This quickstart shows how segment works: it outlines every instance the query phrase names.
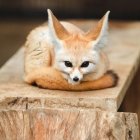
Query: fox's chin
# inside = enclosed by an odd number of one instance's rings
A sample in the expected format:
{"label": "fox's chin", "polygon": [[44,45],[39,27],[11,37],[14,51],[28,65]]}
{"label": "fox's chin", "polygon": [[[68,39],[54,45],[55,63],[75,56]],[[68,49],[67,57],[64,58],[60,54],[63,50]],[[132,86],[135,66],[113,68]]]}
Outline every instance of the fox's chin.
{"label": "fox's chin", "polygon": [[76,85],[80,84],[80,81],[76,82],[72,81],[74,80],[68,79],[68,83],[72,85]]}

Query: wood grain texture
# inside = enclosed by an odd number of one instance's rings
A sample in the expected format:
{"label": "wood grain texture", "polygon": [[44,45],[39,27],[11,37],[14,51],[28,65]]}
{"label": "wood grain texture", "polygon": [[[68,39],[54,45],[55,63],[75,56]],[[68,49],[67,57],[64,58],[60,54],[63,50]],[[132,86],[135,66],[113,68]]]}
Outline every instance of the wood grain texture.
{"label": "wood grain texture", "polygon": [[38,109],[33,109],[35,110],[30,110],[26,111],[22,110],[4,111],[0,111],[0,136],[1,140],[138,140],[139,138],[137,118],[137,115],[132,113],[115,113],[99,111],[84,111],[60,110]]}
{"label": "wood grain texture", "polygon": [[[75,109],[79,108],[80,109],[96,109],[112,111],[116,111],[119,107],[132,80],[139,65],[140,55],[140,42],[139,38],[140,34],[139,30],[140,28],[140,22],[125,22],[127,23],[119,22],[112,22],[110,28],[110,35],[108,47],[105,48],[105,51],[107,51],[111,66],[110,68],[115,70],[118,74],[120,78],[119,82],[118,87],[101,90],[82,92],[73,92],[53,90],[42,89],[28,85],[24,83],[22,78],[24,73],[23,68],[24,68],[23,63],[24,57],[23,53],[24,51],[24,47],[17,53],[1,68],[0,73],[0,108],[6,109],[25,108],[47,107],[52,108],[63,108],[68,109],[70,108]],[[86,21],[72,21],[74,24],[79,25],[82,29],[86,30],[90,27],[94,25],[95,21],[90,20]]]}

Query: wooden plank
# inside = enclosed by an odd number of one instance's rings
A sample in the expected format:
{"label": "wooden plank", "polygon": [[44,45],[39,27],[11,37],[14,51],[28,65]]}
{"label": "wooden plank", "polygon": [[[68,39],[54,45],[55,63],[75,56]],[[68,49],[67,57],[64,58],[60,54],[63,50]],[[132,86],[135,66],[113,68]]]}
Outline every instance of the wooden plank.
{"label": "wooden plank", "polygon": [[3,140],[59,140],[88,140],[86,139],[95,140],[138,140],[139,138],[137,115],[132,113],[124,113],[97,111],[89,111],[83,110],[85,111],[60,110],[39,109],[35,109],[33,110],[25,110],[27,111],[22,110],[4,111],[0,111],[0,138]]}
{"label": "wooden plank", "polygon": [[[78,109],[76,108],[82,109],[86,108],[87,109],[99,109],[103,110],[116,111],[119,107],[132,80],[139,65],[140,55],[140,42],[139,38],[140,34],[139,30],[140,28],[140,22],[129,22],[124,23],[120,22],[113,22],[111,25],[109,44],[104,50],[107,51],[110,61],[110,68],[115,70],[118,74],[120,78],[119,82],[118,87],[101,90],[82,92],[73,92],[53,90],[41,89],[25,84],[22,79],[23,75],[23,61],[24,55],[23,57],[24,47],[14,56],[1,68],[0,73],[0,108],[7,108],[5,109],[13,108],[11,109],[18,108],[34,108],[39,107],[62,108],[69,108]],[[72,21],[81,27],[85,30],[96,22],[92,21]]]}

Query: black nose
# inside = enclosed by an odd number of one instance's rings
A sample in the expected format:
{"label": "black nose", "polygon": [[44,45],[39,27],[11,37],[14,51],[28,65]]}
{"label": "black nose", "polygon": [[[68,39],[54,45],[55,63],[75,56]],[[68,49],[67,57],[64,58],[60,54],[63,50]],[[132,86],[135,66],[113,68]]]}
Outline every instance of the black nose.
{"label": "black nose", "polygon": [[80,80],[79,79],[78,77],[74,77],[73,80],[74,81],[76,82]]}

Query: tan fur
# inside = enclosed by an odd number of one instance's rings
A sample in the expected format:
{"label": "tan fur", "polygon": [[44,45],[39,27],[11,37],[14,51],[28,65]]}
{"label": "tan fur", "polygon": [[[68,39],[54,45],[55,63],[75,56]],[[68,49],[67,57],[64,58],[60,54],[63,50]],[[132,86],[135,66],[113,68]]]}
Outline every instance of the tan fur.
{"label": "tan fur", "polygon": [[[97,36],[98,38],[100,31],[101,33],[101,28],[103,24],[104,18],[106,17],[103,17],[98,23],[96,27],[97,28],[94,28],[88,32],[87,31],[86,38],[89,40],[93,40],[97,39]],[[94,34],[93,35],[93,33],[94,33]]]}
{"label": "tan fur", "polygon": [[107,73],[98,79],[93,81],[91,81],[83,82],[78,85],[74,85],[68,84],[68,83],[62,76],[59,71],[56,70],[50,67],[46,67],[48,68],[42,68],[32,72],[32,73],[25,78],[25,81],[30,84],[32,84],[36,83],[39,87],[51,89],[66,90],[80,91],[89,90],[95,90],[107,88],[114,86],[115,86],[115,80],[113,76],[114,74],[115,76],[114,72],[113,74]]}
{"label": "tan fur", "polygon": [[52,13],[50,10],[50,13],[53,21],[53,25],[56,30],[56,33],[58,38],[63,40],[64,39],[68,37],[69,36],[69,32],[63,27],[57,19]]}
{"label": "tan fur", "polygon": [[[42,26],[33,30],[29,35],[26,42],[25,47],[25,76],[24,78],[27,83],[31,84],[35,83],[40,87],[52,89],[67,90],[87,90],[100,89],[109,87],[114,86],[114,77],[110,74],[104,74],[107,72],[108,68],[108,60],[104,52],[100,51],[99,54],[100,58],[100,62],[97,66],[96,73],[87,74],[81,83],[77,85],[72,85],[67,82],[62,75],[63,75],[60,71],[55,68],[55,59],[54,46],[48,41],[50,40],[48,35],[45,34],[47,34],[48,26]],[[61,22],[61,23],[54,17],[52,13],[53,26],[54,26],[56,31],[57,37],[61,40],[63,40],[64,48],[69,46],[68,51],[65,55],[72,53],[75,57],[75,59],[79,55],[85,55],[86,50],[88,50],[90,45],[89,40],[93,40],[97,38],[101,30],[102,25],[104,18],[98,23],[96,29],[91,31],[87,33],[85,33],[80,29],[72,24],[65,22]]]}

